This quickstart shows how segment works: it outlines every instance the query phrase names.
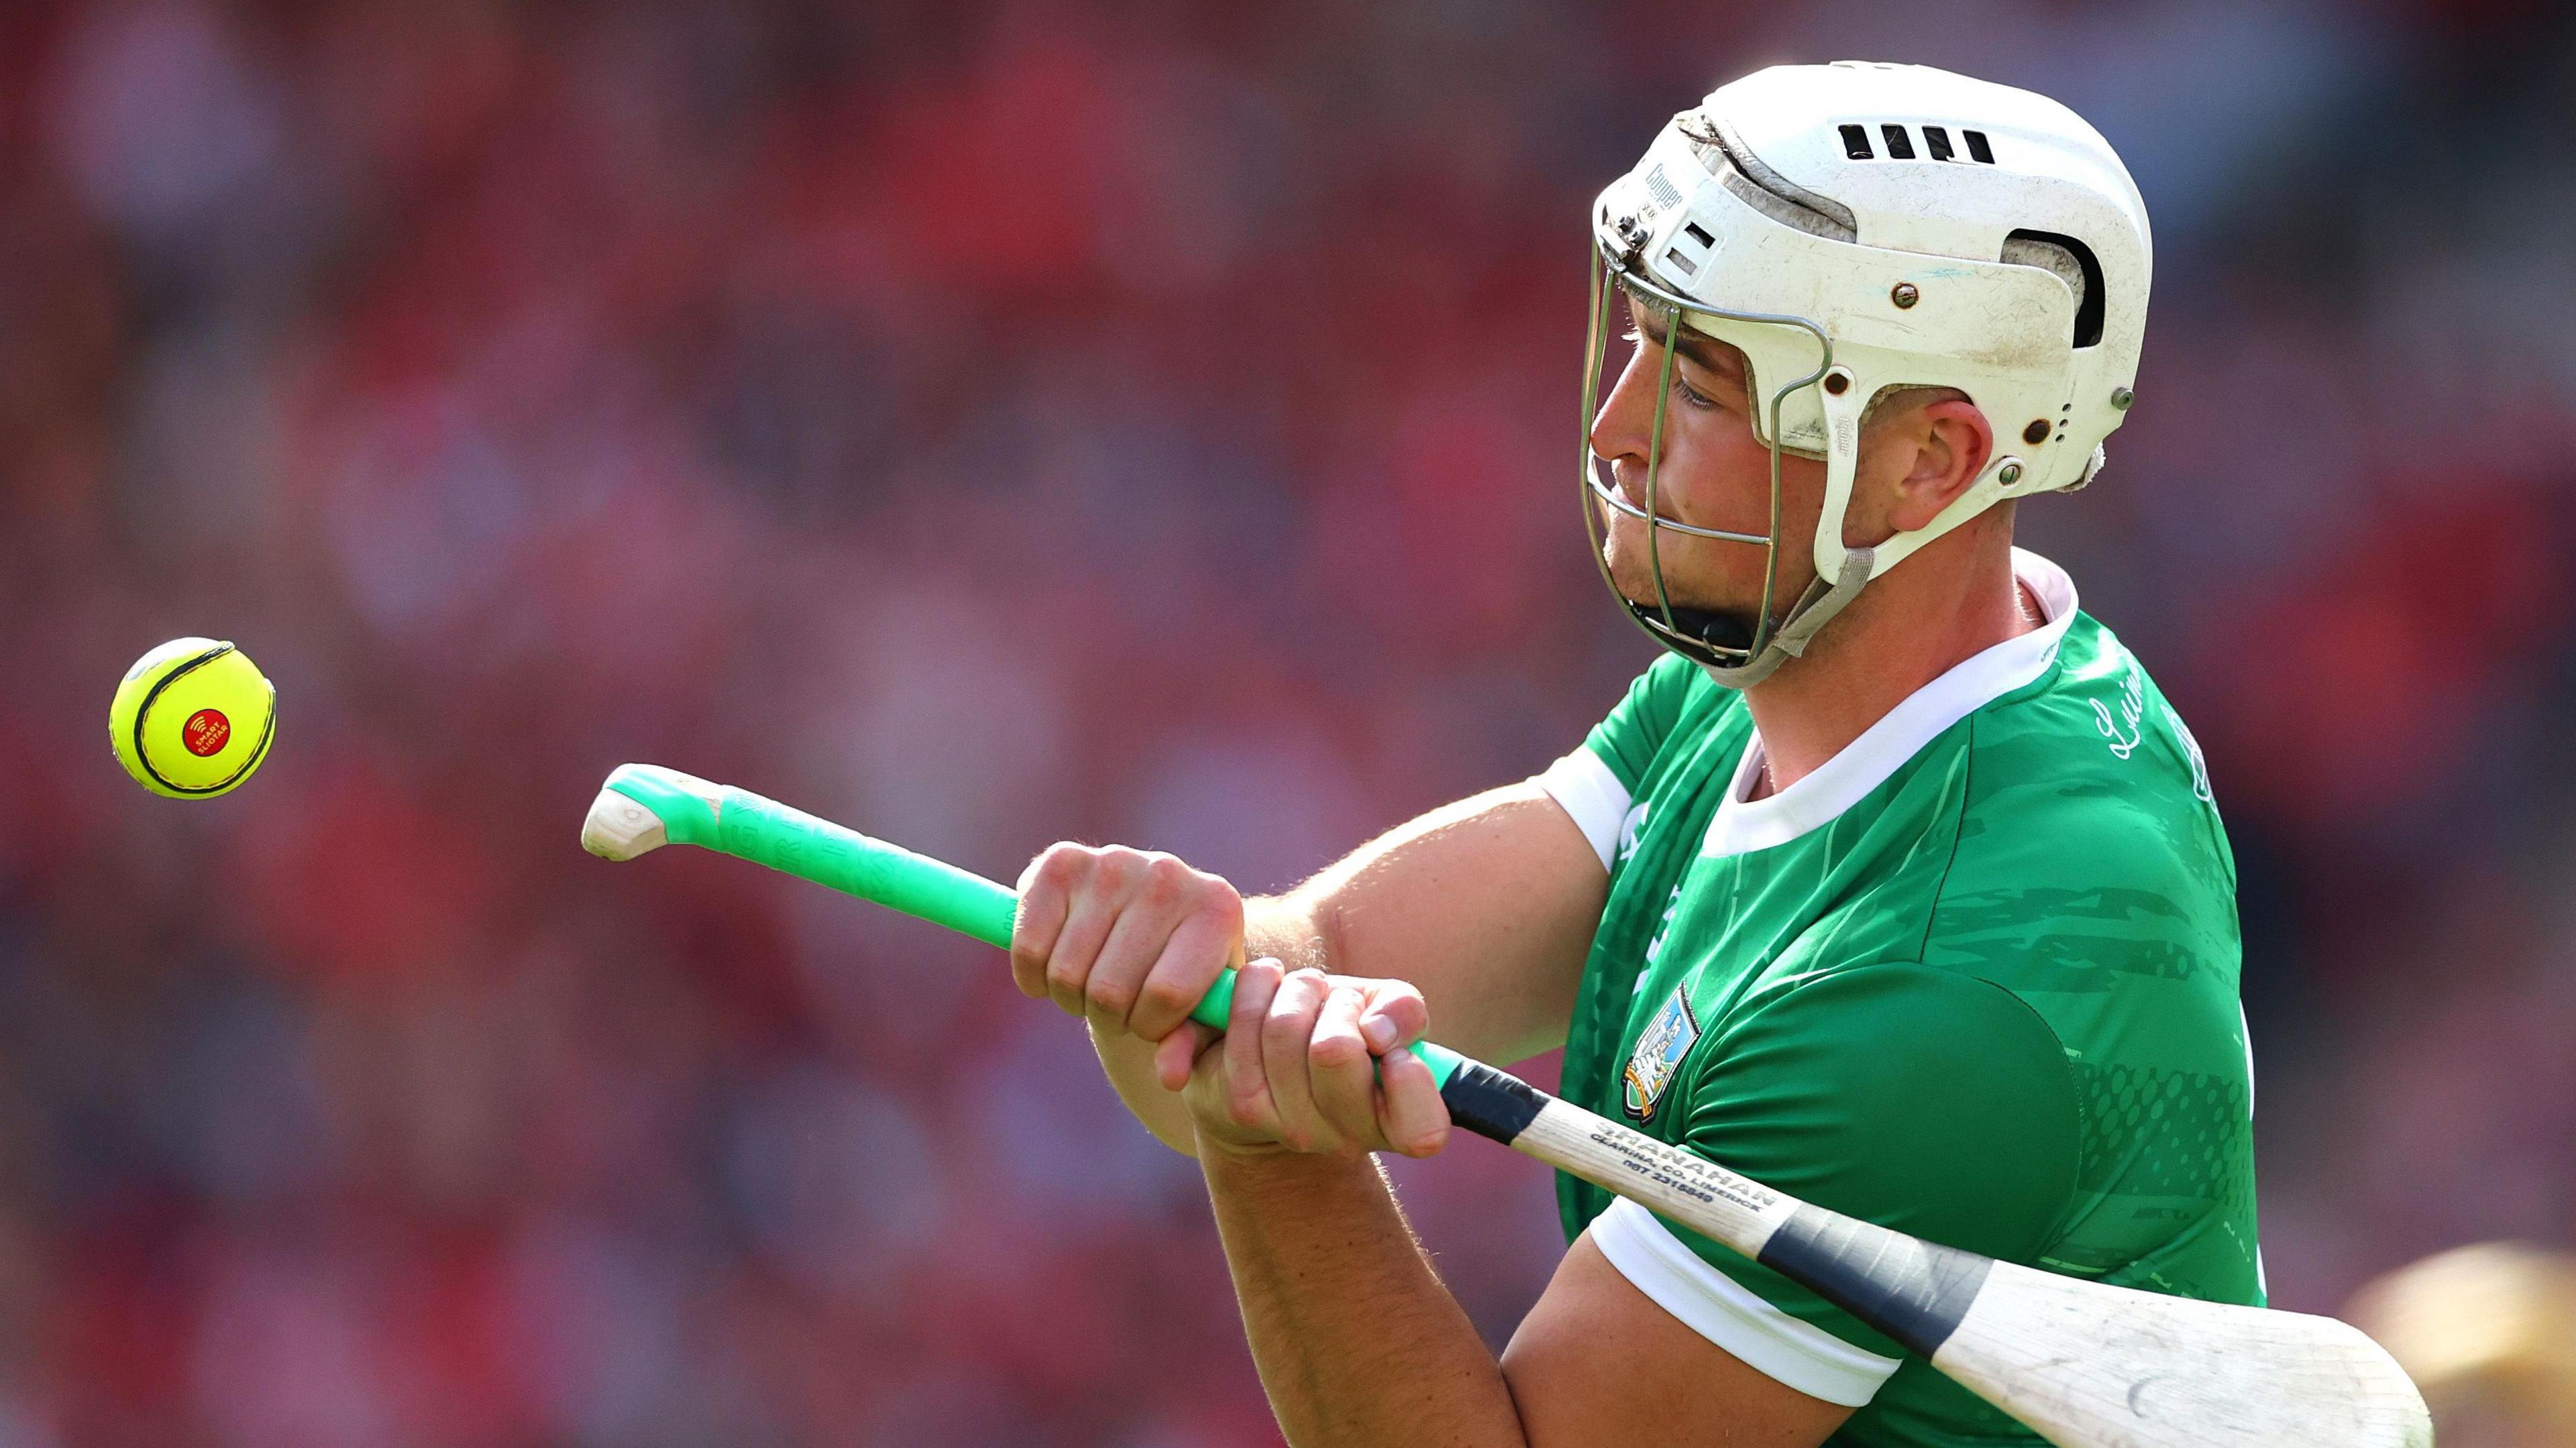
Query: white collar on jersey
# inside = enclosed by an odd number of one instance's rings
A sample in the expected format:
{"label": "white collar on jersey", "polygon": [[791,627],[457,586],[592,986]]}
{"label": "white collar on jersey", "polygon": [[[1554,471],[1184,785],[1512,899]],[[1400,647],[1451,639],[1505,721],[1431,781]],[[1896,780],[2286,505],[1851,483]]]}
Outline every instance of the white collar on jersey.
{"label": "white collar on jersey", "polygon": [[1966,659],[1904,700],[1816,770],[1761,801],[1747,800],[1765,757],[1758,731],[1752,736],[1703,842],[1703,856],[1733,855],[1779,846],[1832,821],[1875,789],[1930,742],[1976,709],[2039,678],[2054,660],[2078,604],[2074,583],[2064,569],[2030,551],[2013,549],[2015,576],[2030,590],[2048,621],[2040,628],[2007,640]]}

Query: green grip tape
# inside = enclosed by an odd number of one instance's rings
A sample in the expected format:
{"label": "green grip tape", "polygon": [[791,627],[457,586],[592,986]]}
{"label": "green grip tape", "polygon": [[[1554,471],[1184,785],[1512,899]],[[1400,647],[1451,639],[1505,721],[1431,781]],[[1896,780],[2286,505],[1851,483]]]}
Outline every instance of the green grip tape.
{"label": "green grip tape", "polygon": [[[1010,943],[1019,897],[1008,887],[952,865],[904,849],[739,788],[717,785],[659,766],[627,764],[612,772],[605,785],[646,807],[662,821],[668,840],[726,853],[857,896],[1003,948]],[[1225,970],[1191,1012],[1191,1019],[1223,1031],[1230,1015],[1237,973]],[[1435,1086],[1444,1086],[1467,1058],[1434,1043],[1418,1042],[1409,1049],[1431,1069]]]}

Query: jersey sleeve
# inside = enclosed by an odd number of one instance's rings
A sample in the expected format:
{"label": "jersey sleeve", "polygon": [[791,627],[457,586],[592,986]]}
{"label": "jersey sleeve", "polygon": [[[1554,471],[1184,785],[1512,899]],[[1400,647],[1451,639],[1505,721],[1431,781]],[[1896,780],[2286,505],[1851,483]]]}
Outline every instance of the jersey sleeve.
{"label": "jersey sleeve", "polygon": [[1613,863],[1621,829],[1653,761],[1680,718],[1685,695],[1699,675],[1697,667],[1678,655],[1667,654],[1641,673],[1612,712],[1590,731],[1584,745],[1560,759],[1536,778],[1541,787],[1564,808],[1582,830],[1606,869]]}
{"label": "jersey sleeve", "polygon": [[[2073,1079],[2057,1037],[2028,1005],[1992,982],[1933,967],[1901,962],[1842,970],[1793,982],[1729,1013],[1698,1053],[1680,1121],[1683,1145],[1804,1201],[1941,1243],[2023,1263],[2038,1257],[2074,1188],[2080,1131]],[[1866,1403],[1903,1361],[1900,1346],[1779,1273],[1622,1200],[1591,1225],[1596,1246],[1641,1291],[1730,1354],[1801,1392],[1852,1407]]]}

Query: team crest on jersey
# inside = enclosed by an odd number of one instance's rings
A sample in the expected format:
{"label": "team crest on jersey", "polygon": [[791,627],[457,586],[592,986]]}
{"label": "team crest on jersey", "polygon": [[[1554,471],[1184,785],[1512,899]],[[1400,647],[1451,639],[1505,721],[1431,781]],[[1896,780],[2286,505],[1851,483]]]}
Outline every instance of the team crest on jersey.
{"label": "team crest on jersey", "polygon": [[1660,1099],[1676,1075],[1684,1059],[1701,1033],[1684,987],[1677,987],[1642,1033],[1625,1069],[1623,1084],[1623,1109],[1630,1118],[1643,1122],[1652,1118]]}

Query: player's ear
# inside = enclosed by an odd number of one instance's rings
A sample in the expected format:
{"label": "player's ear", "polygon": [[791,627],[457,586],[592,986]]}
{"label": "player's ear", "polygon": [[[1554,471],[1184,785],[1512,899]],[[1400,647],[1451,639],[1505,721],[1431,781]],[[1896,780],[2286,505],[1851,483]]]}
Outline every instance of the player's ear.
{"label": "player's ear", "polygon": [[1980,410],[1969,400],[1955,395],[1919,405],[1903,423],[1903,434],[1915,443],[1913,465],[1897,483],[1888,521],[1896,530],[1909,531],[1926,527],[1980,476],[1993,454],[1994,432]]}

